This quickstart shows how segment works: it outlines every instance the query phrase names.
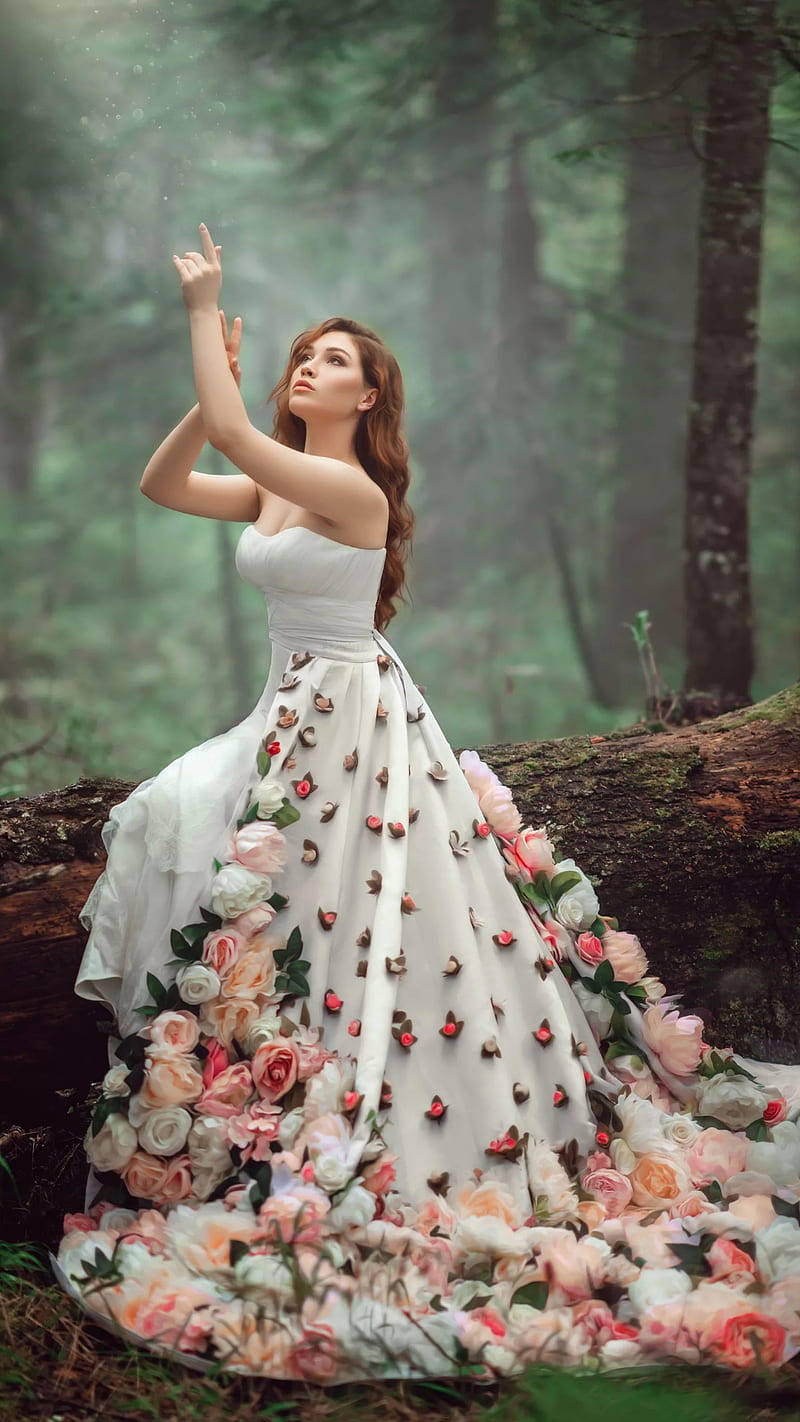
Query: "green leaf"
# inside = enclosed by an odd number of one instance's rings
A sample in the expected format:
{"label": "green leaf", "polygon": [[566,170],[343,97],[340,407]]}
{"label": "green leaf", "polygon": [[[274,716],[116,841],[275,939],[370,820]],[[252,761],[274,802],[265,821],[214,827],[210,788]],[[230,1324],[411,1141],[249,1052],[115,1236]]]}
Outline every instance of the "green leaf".
{"label": "green leaf", "polygon": [[614,982],[614,974],[612,964],[607,960],[605,960],[598,965],[593,977],[589,981],[594,983],[594,990],[598,991],[611,986]]}
{"label": "green leaf", "polygon": [[698,1275],[703,1272],[704,1251],[699,1246],[693,1245],[681,1245],[670,1242],[669,1248],[679,1259],[685,1270],[689,1274]]}
{"label": "green leaf", "polygon": [[563,870],[553,876],[550,880],[550,892],[556,902],[571,888],[581,882],[583,876],[576,870]]}
{"label": "green leaf", "polygon": [[747,1126],[744,1134],[750,1139],[756,1141],[764,1141],[769,1139],[769,1129],[766,1122],[762,1118],[758,1118]]}
{"label": "green leaf", "polygon": [[91,1123],[92,1137],[96,1136],[111,1113],[127,1112],[128,1098],[123,1096],[111,1097],[103,1095],[98,1102],[92,1114]]}
{"label": "green leaf", "polygon": [[229,1265],[233,1269],[239,1259],[245,1257],[249,1254],[249,1247],[245,1241],[236,1239],[232,1239],[229,1244]]}
{"label": "green leaf", "polygon": [[771,1202],[776,1214],[795,1219],[800,1223],[800,1203],[787,1201],[776,1195],[771,1195]]}
{"label": "green leaf", "polygon": [[511,1298],[511,1304],[525,1304],[539,1310],[545,1309],[549,1292],[549,1286],[546,1280],[533,1281],[519,1289]]}
{"label": "green leaf", "polygon": [[166,994],[166,988],[154,974],[148,971],[146,975],[146,981],[149,993],[158,1007],[160,1006]]}
{"label": "green leaf", "polygon": [[705,1194],[709,1201],[713,1204],[719,1203],[723,1199],[723,1194],[720,1183],[716,1180],[712,1180],[708,1185],[702,1187],[702,1193]]}
{"label": "green leaf", "polygon": [[592,933],[597,937],[601,939],[607,930],[607,927],[604,921],[599,916],[595,918],[588,931]]}

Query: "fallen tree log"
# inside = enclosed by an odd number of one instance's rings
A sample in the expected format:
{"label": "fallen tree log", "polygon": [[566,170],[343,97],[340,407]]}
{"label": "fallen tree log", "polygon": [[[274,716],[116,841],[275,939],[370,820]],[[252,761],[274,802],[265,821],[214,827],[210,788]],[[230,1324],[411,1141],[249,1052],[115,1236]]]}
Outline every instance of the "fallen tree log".
{"label": "fallen tree log", "polygon": [[[547,825],[559,857],[571,856],[595,883],[602,913],[616,915],[621,927],[639,935],[654,972],[706,1019],[708,1037],[767,1060],[800,1060],[800,683],[750,707],[677,729],[632,726],[604,736],[574,736],[551,741],[482,747],[479,754],[511,788],[525,824]],[[105,1072],[107,1011],[75,997],[72,987],[87,935],[76,918],[104,862],[100,830],[110,808],[134,788],[129,782],[83,778],[70,786],[29,799],[6,799],[0,807],[0,908],[4,979],[0,1081],[3,1119],[18,1124],[61,1122],[65,1111],[62,1090],[87,1087]]]}

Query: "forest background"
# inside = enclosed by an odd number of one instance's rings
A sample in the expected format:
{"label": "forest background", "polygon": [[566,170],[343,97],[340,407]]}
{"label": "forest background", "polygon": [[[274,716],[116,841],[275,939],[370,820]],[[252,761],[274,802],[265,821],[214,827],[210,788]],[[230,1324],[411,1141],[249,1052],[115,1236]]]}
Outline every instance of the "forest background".
{"label": "forest background", "polygon": [[[761,698],[797,679],[800,648],[799,370],[800,4],[502,0],[361,0],[348,5],[270,0],[36,0],[6,8],[4,85],[0,97],[0,562],[0,795],[32,795],[90,774],[137,781],[249,714],[268,675],[266,620],[262,597],[238,578],[232,561],[241,526],[183,515],[147,501],[138,484],[152,451],[195,401],[188,325],[171,254],[195,246],[201,219],[223,246],[223,309],[243,318],[242,391],[252,422],[271,432],[267,397],[298,331],[333,313],[363,320],[387,341],[404,371],[416,527],[407,601],[386,630],[455,747],[610,731],[644,714],[643,627],[664,689],[705,691],[723,706]],[[732,266],[722,302],[703,308],[702,261],[715,251],[707,206],[710,38],[748,12],[771,33],[769,65],[744,64],[766,107],[762,204],[751,152],[742,144],[744,267]],[[693,385],[700,356],[722,377],[710,431]],[[708,552],[696,493],[702,481],[731,544]],[[233,468],[208,444],[197,467],[221,474]]]}

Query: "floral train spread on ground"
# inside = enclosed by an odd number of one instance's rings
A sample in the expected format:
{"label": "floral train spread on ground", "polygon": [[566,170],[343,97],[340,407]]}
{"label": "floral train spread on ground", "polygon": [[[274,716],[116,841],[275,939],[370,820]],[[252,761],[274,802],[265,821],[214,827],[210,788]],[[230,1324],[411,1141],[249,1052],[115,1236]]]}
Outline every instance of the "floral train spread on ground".
{"label": "floral train spread on ground", "polygon": [[[259,746],[257,782],[195,920],[171,931],[173,958],[160,978],[150,973],[141,1029],[119,1041],[87,1134],[85,1146],[100,1188],[87,1213],[68,1214],[54,1270],[85,1309],[129,1339],[181,1358],[185,1364],[331,1384],[367,1377],[513,1376],[533,1362],[614,1367],[679,1360],[741,1368],[779,1365],[800,1351],[800,1123],[782,1095],[761,1085],[732,1053],[705,1044],[701,1019],[683,1013],[649,969],[640,940],[602,913],[593,885],[571,858],[557,861],[545,828],[523,827],[509,790],[473,750],[461,753],[460,764],[483,816],[475,832],[495,835],[517,894],[551,953],[543,967],[566,975],[620,1090],[618,1098],[591,1097],[597,1116],[596,1149],[586,1157],[520,1138],[516,1128],[489,1140],[470,1180],[444,1184],[413,1205],[393,1191],[393,1161],[380,1132],[392,1099],[388,1081],[355,1170],[348,1147],[360,1101],[351,1058],[327,1050],[307,1011],[308,970],[299,928],[279,934],[287,899],[272,887],[285,859],[285,827],[300,818],[305,782],[292,781],[293,796],[271,771],[282,745],[270,734]],[[532,1211],[524,1216],[491,1163],[525,1148],[534,1185]],[[550,1028],[544,1020],[534,1033],[545,1048]],[[342,1006],[331,989],[325,1010]]]}

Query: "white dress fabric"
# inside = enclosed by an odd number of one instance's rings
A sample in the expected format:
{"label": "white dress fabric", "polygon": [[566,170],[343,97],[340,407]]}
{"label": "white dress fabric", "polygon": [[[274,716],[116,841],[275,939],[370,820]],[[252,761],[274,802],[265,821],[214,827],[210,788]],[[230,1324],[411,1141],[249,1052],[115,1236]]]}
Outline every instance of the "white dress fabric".
{"label": "white dress fabric", "polygon": [[[561,1299],[543,1252],[541,1238],[588,1236],[604,1260],[619,1259],[619,1215],[576,1179],[591,1164],[635,1184],[613,1182],[641,1220],[648,1197],[634,1170],[646,1157],[631,1128],[632,1110],[653,1112],[646,1150],[671,1160],[703,1130],[683,1108],[696,1109],[699,1076],[682,1068],[674,1047],[653,1051],[653,999],[635,989],[626,1001],[626,1040],[648,1065],[649,1101],[604,1059],[595,985],[586,986],[601,925],[591,905],[583,922],[550,924],[522,899],[508,871],[510,836],[491,832],[491,816],[460,764],[417,684],[373,621],[386,550],[350,547],[299,525],[269,536],[248,524],[235,550],[238,573],[266,597],[271,657],[268,680],[251,714],[233,728],[188,750],[114,806],[102,831],[108,859],[79,916],[89,933],[75,992],[106,1004],[116,1021],[109,1045],[111,1115],[97,1116],[85,1210],[117,1172],[129,1185],[124,1199],[109,1189],[92,1214],[68,1216],[55,1270],[65,1289],[105,1324],[196,1367],[222,1365],[266,1376],[337,1382],[364,1375],[421,1377],[469,1368],[477,1378],[516,1372],[526,1353],[575,1362],[621,1339],[641,1352],[642,1307],[627,1301],[605,1339],[574,1314],[575,1304],[625,1283],[618,1264],[595,1272],[583,1293]],[[326,1221],[330,1264],[343,1280],[373,1267],[355,1247],[388,1250],[382,1268],[397,1269],[401,1235],[411,1236],[416,1330],[394,1296],[381,1299],[374,1279],[359,1297],[328,1296],[309,1320],[309,1302],[267,1342],[256,1323],[265,1299],[285,1303],[256,1226],[301,1168],[314,1209],[354,1179],[361,1186]],[[218,952],[240,953],[235,928],[272,903],[249,947],[300,945],[308,991],[287,997],[270,981],[241,978],[238,997],[219,964],[217,999],[202,996],[207,966],[191,956],[192,929],[211,918],[234,936]],[[302,1042],[311,1109],[303,1120],[295,1083],[293,1130],[285,1121],[269,1148],[257,1135],[282,1095],[249,1075],[269,1008]],[[254,795],[275,783],[298,816],[282,828],[286,855],[266,878],[259,858],[231,852],[253,817]],[[783,1092],[784,1146],[800,1171],[800,1070],[750,1064],[760,1076],[750,1089]],[[175,1041],[206,1091],[145,1095],[154,1059],[175,1060]],[[794,1355],[800,1335],[775,1302],[764,1311],[772,1362]],[[662,1224],[676,1230],[670,1211],[699,1189],[683,1158]],[[531,1280],[551,1291],[511,1307],[511,1281],[527,1260]],[[150,1032],[147,1056],[121,1062],[116,1048]],[[106,1288],[90,1288],[99,1251],[115,1263]],[[206,1050],[216,1022],[215,1058],[192,1055],[197,1014]],[[786,1161],[771,1184],[791,1201],[794,1176]],[[158,999],[193,961],[184,996]],[[246,1186],[271,1159],[277,1163],[254,1200]],[[229,1097],[209,1090],[220,1070],[232,1073]],[[212,1226],[226,1236],[221,1256],[206,1243]],[[175,1290],[186,1302],[180,1330],[174,1327]],[[308,1065],[321,1046],[329,1057],[323,1072]],[[444,1239],[461,1241],[443,1269]],[[650,1357],[681,1348],[651,1343]],[[376,1346],[387,1326],[395,1347]],[[736,1131],[709,1111],[716,1130]],[[383,1168],[384,1188],[368,1175]]]}

